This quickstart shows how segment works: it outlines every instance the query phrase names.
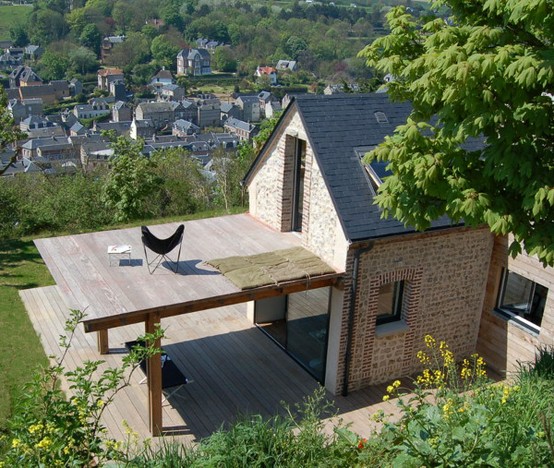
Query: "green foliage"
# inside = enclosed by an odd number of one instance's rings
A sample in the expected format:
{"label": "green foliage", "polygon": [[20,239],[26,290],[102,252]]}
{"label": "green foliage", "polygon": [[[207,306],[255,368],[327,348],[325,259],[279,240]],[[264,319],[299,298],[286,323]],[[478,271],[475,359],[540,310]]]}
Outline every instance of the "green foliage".
{"label": "green foliage", "polygon": [[[61,357],[51,359],[55,362],[36,374],[33,381],[27,386],[10,421],[8,436],[2,438],[0,449],[4,462],[9,466],[75,466],[102,465],[108,460],[118,460],[125,456],[120,443],[106,435],[106,430],[100,422],[102,415],[117,393],[128,385],[132,374],[142,360],[160,353],[152,344],[164,334],[160,329],[139,339],[145,339],[149,346],[134,349],[122,359],[122,365],[115,368],[106,367],[104,361],[87,361],[72,371],[64,369],[64,360],[69,350],[76,329],[85,314],[72,309],[65,326],[65,335],[60,336]],[[59,386],[62,379],[68,382],[70,395],[69,400]]]}
{"label": "green foliage", "polygon": [[[375,436],[381,446],[388,448],[382,455],[383,462],[392,466],[414,467],[427,466],[492,466],[496,467],[513,466],[548,466],[554,457],[554,438],[550,428],[554,418],[554,388],[552,380],[543,379],[537,376],[520,378],[516,385],[500,384],[491,384],[482,379],[484,364],[481,358],[475,355],[472,360],[465,359],[460,366],[456,366],[454,357],[445,342],[437,343],[432,337],[426,336],[427,351],[421,351],[418,355],[422,363],[429,365],[416,380],[416,387],[412,394],[400,394],[397,404],[401,411],[401,420],[393,423],[382,413],[375,414],[373,419],[384,423],[383,429]],[[388,387],[384,400],[398,395],[401,383],[397,381]]]}
{"label": "green foliage", "polygon": [[152,40],[150,49],[153,57],[160,66],[164,66],[169,69],[174,67],[175,58],[180,48],[172,44],[170,40],[166,37],[162,35],[156,37]]}
{"label": "green foliage", "polygon": [[[391,74],[395,79],[387,87],[393,100],[411,100],[414,109],[411,118],[368,157],[388,161],[392,174],[382,185],[377,201],[384,212],[420,229],[429,227],[431,221],[446,213],[455,221],[463,220],[469,225],[487,224],[495,234],[513,233],[515,238],[510,250],[516,255],[523,246],[529,254],[538,256],[544,264],[554,265],[554,178],[552,124],[554,117],[554,105],[550,95],[554,82],[552,46],[554,10],[550,0],[525,0],[501,2],[480,0],[468,3],[460,0],[442,0],[434,3],[435,8],[450,7],[452,15],[448,20],[435,17],[415,18],[402,7],[393,8],[387,16],[390,34],[373,42],[360,53],[378,71]],[[485,137],[486,147],[483,151],[471,150],[472,138]]]}
{"label": "green foliage", "polygon": [[[15,149],[17,141],[22,140],[26,135],[18,129],[14,124],[13,118],[7,107],[8,101],[4,88],[0,85],[0,154],[13,148],[13,153],[9,162],[14,163],[17,157],[17,152]],[[0,175],[2,175],[8,167],[8,165],[0,169]]]}
{"label": "green foliage", "polygon": [[111,143],[114,152],[109,173],[104,182],[102,193],[102,200],[109,209],[113,210],[113,222],[126,222],[130,220],[146,217],[148,215],[145,202],[160,184],[160,180],[154,175],[153,164],[147,157],[142,154],[143,141],[134,142],[124,137],[119,137]]}
{"label": "green foliage", "polygon": [[47,81],[52,80],[60,80],[65,78],[71,62],[66,53],[51,50],[47,50],[42,56],[39,62],[39,71],[42,79]]}
{"label": "green foliage", "polygon": [[216,70],[223,72],[235,72],[237,69],[237,62],[232,51],[229,47],[217,47],[212,57],[212,67]]}

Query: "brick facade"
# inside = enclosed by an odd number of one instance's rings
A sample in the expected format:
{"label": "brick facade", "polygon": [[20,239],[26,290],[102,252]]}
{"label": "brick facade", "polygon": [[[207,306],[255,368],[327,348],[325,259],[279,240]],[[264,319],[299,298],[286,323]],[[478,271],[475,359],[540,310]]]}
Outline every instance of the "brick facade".
{"label": "brick facade", "polygon": [[[250,211],[253,216],[280,231],[290,231],[292,227],[294,182],[294,160],[296,138],[306,141],[302,230],[300,234],[304,246],[345,274],[343,286],[344,298],[338,309],[330,312],[340,325],[329,339],[331,348],[338,349],[333,361],[326,365],[337,382],[325,383],[337,393],[343,391],[345,370],[348,364],[348,390],[354,390],[413,373],[421,367],[415,353],[423,347],[424,335],[431,334],[437,339],[446,340],[457,355],[467,355],[475,352],[489,264],[494,237],[485,229],[451,228],[425,233],[403,235],[374,241],[371,250],[362,253],[348,243],[323,176],[297,112],[288,112],[280,125],[280,130],[264,151],[264,159],[257,162],[256,171],[249,181]],[[376,327],[378,293],[380,285],[401,280],[405,282],[401,328]],[[352,330],[350,336],[351,292],[355,275],[354,268],[357,262],[357,290],[354,300]]]}

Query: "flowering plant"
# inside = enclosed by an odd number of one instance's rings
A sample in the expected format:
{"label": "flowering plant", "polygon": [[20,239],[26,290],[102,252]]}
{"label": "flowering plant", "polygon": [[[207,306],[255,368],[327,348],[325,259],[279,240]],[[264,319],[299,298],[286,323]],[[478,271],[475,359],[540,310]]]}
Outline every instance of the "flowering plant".
{"label": "flowering plant", "polygon": [[[52,364],[38,372],[27,387],[10,421],[9,432],[1,438],[4,459],[0,466],[100,466],[107,460],[123,459],[125,453],[121,443],[109,437],[101,421],[102,415],[117,393],[128,385],[132,374],[140,361],[160,352],[151,346],[135,349],[123,358],[123,366],[116,368],[106,367],[104,360],[89,361],[71,371],[65,369],[63,364],[69,350],[76,328],[84,316],[84,312],[72,310],[65,326],[66,335],[60,336],[61,357],[50,356]],[[153,333],[140,338],[150,345],[163,334],[160,329]],[[60,386],[62,379],[69,384],[69,399]]]}

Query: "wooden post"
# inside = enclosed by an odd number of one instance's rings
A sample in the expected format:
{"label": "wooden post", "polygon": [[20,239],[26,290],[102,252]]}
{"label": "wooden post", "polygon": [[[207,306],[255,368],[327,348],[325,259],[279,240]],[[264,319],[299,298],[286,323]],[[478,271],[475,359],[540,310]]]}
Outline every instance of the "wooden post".
{"label": "wooden post", "polygon": [[108,331],[108,329],[102,329],[97,331],[97,344],[98,350],[100,354],[108,354],[109,352]]}
{"label": "wooden post", "polygon": [[[158,353],[147,360],[147,378],[148,388],[149,410],[149,426],[152,436],[161,436],[163,427],[162,418],[162,380],[161,359]],[[149,314],[145,324],[145,333],[155,333],[156,325],[160,325],[160,316],[159,312],[155,312]],[[161,346],[161,340],[157,339],[153,345],[158,348]]]}

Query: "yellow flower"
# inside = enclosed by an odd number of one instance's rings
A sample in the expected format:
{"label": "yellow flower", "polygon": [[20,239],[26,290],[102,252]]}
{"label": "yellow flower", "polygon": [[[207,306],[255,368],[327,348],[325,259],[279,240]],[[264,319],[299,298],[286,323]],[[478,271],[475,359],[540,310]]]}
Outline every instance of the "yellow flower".
{"label": "yellow flower", "polygon": [[425,335],[424,340],[427,347],[431,348],[435,346],[436,344],[436,340],[430,335]]}
{"label": "yellow flower", "polygon": [[390,396],[388,395],[384,395],[383,397],[383,401],[385,402],[389,400],[390,398]]}
{"label": "yellow flower", "polygon": [[389,392],[389,394],[393,392],[394,392],[395,388],[391,385],[389,385],[386,390],[388,394]]}
{"label": "yellow flower", "polygon": [[96,405],[98,408],[102,408],[105,404],[105,403],[102,399],[98,399],[100,400],[97,400]]}
{"label": "yellow flower", "polygon": [[52,440],[48,437],[44,437],[40,442],[35,445],[38,448],[42,448],[46,449],[52,445]]}
{"label": "yellow flower", "polygon": [[396,388],[400,387],[401,383],[399,380],[395,380],[392,385],[395,389]]}
{"label": "yellow flower", "polygon": [[29,433],[33,434],[42,430],[44,426],[40,423],[36,424],[34,424],[30,426],[29,427]]}
{"label": "yellow flower", "polygon": [[12,441],[12,448],[16,448],[23,444],[22,443],[20,439],[14,438]]}

